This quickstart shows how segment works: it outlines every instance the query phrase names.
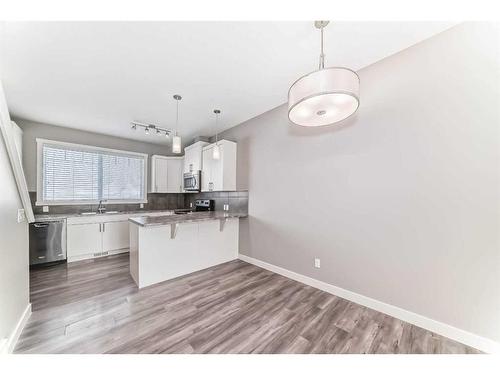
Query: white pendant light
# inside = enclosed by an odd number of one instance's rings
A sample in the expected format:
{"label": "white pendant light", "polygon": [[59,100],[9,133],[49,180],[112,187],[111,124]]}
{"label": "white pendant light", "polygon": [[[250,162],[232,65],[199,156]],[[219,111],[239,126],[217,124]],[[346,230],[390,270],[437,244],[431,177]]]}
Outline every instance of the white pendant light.
{"label": "white pendant light", "polygon": [[213,148],[213,153],[212,155],[213,159],[218,160],[220,159],[220,147],[218,144],[218,121],[219,115],[221,112],[220,110],[216,109],[215,108],[214,112],[216,115],[216,132],[215,137],[216,139],[215,144]]}
{"label": "white pendant light", "polygon": [[173,97],[176,101],[176,124],[175,133],[173,137],[172,138],[172,152],[177,154],[181,153],[181,138],[178,134],[177,132],[178,128],[179,116],[179,101],[183,98],[179,95],[174,95]]}
{"label": "white pendant light", "polygon": [[359,108],[359,86],[360,82],[358,74],[349,68],[339,67],[324,68],[323,37],[323,29],[328,25],[329,21],[316,21],[314,26],[321,30],[321,49],[319,69],[300,78],[292,85],[288,93],[288,114],[289,120],[295,124],[303,126],[321,126],[333,124],[346,118],[353,114]]}

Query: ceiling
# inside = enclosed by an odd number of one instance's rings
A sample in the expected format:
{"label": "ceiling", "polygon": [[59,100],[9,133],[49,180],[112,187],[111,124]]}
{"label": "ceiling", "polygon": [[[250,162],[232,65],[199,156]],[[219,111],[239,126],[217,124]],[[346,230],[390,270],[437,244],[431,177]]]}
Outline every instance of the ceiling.
{"label": "ceiling", "polygon": [[[155,143],[168,143],[165,138],[132,131],[129,124],[133,120],[156,123],[171,129],[175,127],[175,105],[172,94],[181,94],[179,132],[185,142],[196,136],[206,136],[215,134],[214,107],[222,110],[219,131],[232,127],[286,102],[288,88],[298,77],[318,68],[319,34],[311,22],[5,22],[0,24],[0,74],[12,116],[40,122]],[[326,66],[344,66],[358,70],[453,26],[450,22],[333,22],[325,30]]]}

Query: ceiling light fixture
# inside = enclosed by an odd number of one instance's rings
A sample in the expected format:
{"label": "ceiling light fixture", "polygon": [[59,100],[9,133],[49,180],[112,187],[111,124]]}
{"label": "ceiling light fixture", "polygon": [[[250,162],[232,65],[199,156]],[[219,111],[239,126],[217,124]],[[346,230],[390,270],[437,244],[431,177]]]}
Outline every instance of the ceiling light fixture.
{"label": "ceiling light fixture", "polygon": [[182,152],[181,151],[181,138],[182,137],[178,136],[177,130],[178,132],[179,112],[179,102],[182,98],[181,96],[176,94],[172,97],[176,100],[176,124],[175,131],[174,135],[172,139],[172,152],[177,154]]}
{"label": "ceiling light fixture", "polygon": [[137,128],[143,128],[146,135],[147,135],[154,131],[157,135],[165,135],[167,138],[171,132],[172,131],[158,126],[154,124],[140,122],[136,121],[132,121],[131,124],[131,129],[133,130],[137,130]]}
{"label": "ceiling light fixture", "polygon": [[288,116],[290,121],[295,124],[303,126],[319,126],[330,125],[345,119],[357,111],[359,104],[359,86],[360,82],[358,74],[350,69],[343,67],[336,67],[324,68],[323,33],[323,29],[328,25],[329,21],[315,21],[315,27],[321,31],[321,49],[319,63],[319,69],[304,76],[295,81],[289,90],[288,95]]}
{"label": "ceiling light fixture", "polygon": [[219,115],[221,112],[220,110],[216,109],[215,108],[214,112],[216,115],[215,128],[216,126],[215,140],[215,144],[213,148],[213,153],[212,155],[213,159],[218,160],[220,159],[220,147],[218,144],[218,123]]}

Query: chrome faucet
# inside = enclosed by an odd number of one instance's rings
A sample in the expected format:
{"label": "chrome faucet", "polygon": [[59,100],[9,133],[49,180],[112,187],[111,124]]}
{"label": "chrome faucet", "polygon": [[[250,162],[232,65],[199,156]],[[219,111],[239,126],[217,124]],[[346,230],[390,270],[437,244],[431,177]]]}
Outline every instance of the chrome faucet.
{"label": "chrome faucet", "polygon": [[103,206],[104,205],[102,204],[106,202],[106,200],[100,200],[99,203],[97,210],[97,213],[100,214],[104,213],[106,210],[107,209]]}

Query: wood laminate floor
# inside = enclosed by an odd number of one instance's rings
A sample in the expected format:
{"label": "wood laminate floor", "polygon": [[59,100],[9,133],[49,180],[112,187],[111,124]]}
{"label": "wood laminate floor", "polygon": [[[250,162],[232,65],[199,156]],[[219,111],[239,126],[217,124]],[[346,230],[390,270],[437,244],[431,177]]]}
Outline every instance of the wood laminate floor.
{"label": "wood laminate floor", "polygon": [[18,342],[15,352],[20,353],[479,353],[476,350],[399,320],[238,260],[233,261],[166,282],[138,290],[129,274],[128,253],[115,256],[32,270],[30,274],[33,313]]}

